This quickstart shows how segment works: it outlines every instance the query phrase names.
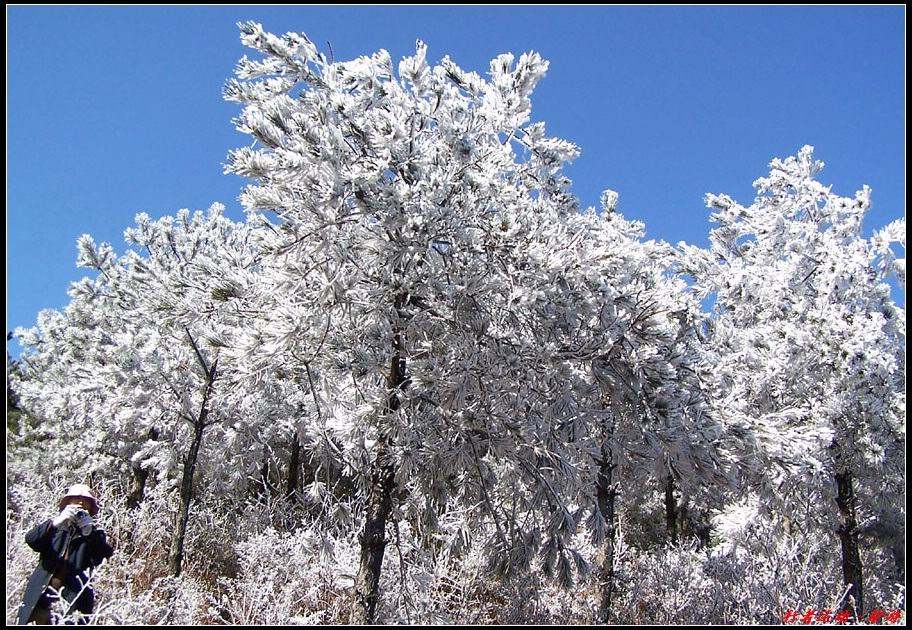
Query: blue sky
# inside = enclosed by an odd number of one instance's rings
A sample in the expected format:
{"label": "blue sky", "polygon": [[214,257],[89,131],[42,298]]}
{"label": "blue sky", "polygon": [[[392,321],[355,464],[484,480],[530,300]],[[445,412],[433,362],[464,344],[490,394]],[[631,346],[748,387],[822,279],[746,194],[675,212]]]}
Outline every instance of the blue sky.
{"label": "blue sky", "polygon": [[578,143],[583,155],[567,170],[584,205],[595,205],[604,187],[620,191],[619,211],[645,221],[649,237],[704,244],[709,227],[704,192],[725,192],[746,203],[753,199],[751,181],[765,174],[771,157],[792,155],[806,143],[828,164],[821,179],[846,196],[867,183],[874,189],[874,206],[866,223],[867,231],[905,214],[904,7],[842,7],[29,7],[7,7],[7,329],[33,325],[39,309],[64,307],[68,284],[85,274],[75,266],[77,236],[85,232],[124,251],[123,232],[139,211],[158,216],[222,201],[235,219],[242,216],[237,198],[245,181],[221,172],[228,150],[248,143],[231,122],[239,107],[221,100],[221,89],[239,57],[250,51],[240,44],[235,22],[255,19],[272,32],[303,31],[324,49],[328,40],[338,61],[387,48],[395,59],[412,52],[416,37],[428,43],[430,62],[449,54],[462,68],[486,73],[489,60],[501,52],[536,50],[552,64],[533,97],[533,119],[546,121],[550,133]]}

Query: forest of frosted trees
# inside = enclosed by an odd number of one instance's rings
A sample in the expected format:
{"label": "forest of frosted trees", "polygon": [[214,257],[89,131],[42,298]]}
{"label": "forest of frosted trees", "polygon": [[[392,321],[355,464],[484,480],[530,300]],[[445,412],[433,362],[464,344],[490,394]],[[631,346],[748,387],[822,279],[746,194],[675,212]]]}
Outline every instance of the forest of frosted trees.
{"label": "forest of frosted trees", "polygon": [[122,252],[85,234],[79,239],[77,264],[90,274],[71,286],[65,309],[41,311],[35,327],[14,332],[24,351],[8,367],[7,622],[12,623],[37,556],[24,542],[25,531],[52,513],[67,484],[88,482],[102,499],[100,520],[116,553],[92,574],[97,601],[93,623],[780,623],[796,610],[867,621],[872,611],[904,611],[905,489],[905,310],[893,298],[905,286],[905,220],[901,218],[863,237],[861,224],[872,202],[867,186],[845,198],[832,192],[810,145],[771,162],[749,201],[710,193],[709,247],[647,239],[645,226],[617,212],[618,193],[606,189],[599,209],[581,207],[562,168],[579,154],[578,146],[550,135],[531,113],[531,94],[549,65],[536,53],[498,55],[485,78],[447,58],[430,66],[420,40],[413,55],[395,63],[385,50],[349,61],[331,61],[303,34],[274,35],[244,22],[240,38],[255,56],[241,59],[223,94],[238,105],[237,127],[251,143],[230,153],[225,171],[245,177],[243,223],[226,218],[222,206],[157,218],[137,214]]}

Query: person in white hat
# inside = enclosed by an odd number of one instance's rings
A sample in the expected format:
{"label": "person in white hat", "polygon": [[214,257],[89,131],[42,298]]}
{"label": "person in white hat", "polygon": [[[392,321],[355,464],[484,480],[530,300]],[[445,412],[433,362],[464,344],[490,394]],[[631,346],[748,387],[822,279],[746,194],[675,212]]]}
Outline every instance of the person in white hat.
{"label": "person in white hat", "polygon": [[26,534],[26,543],[40,555],[38,565],[29,579],[18,617],[18,625],[34,622],[41,624],[52,624],[51,604],[61,597],[65,614],[77,612],[90,616],[94,607],[94,592],[88,584],[87,571],[95,567],[113,554],[113,548],[108,542],[104,531],[93,521],[99,510],[98,501],[88,486],[83,484],[73,484],[58,503],[60,514],[39,524]]}

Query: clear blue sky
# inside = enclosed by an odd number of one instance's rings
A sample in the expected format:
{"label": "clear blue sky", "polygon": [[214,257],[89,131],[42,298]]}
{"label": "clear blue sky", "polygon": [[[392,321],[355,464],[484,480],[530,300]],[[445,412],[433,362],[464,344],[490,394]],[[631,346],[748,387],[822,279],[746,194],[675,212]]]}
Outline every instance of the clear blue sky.
{"label": "clear blue sky", "polygon": [[751,181],[765,174],[768,161],[811,143],[827,165],[822,179],[847,196],[866,183],[874,189],[874,208],[866,224],[867,231],[905,214],[904,7],[870,7],[30,7],[7,7],[7,329],[33,325],[39,309],[64,307],[68,284],[85,274],[75,267],[75,238],[85,232],[124,251],[122,234],[139,211],[158,216],[222,201],[235,219],[242,216],[237,198],[245,181],[221,171],[228,150],[248,142],[230,123],[239,107],[221,100],[221,89],[239,57],[250,51],[240,44],[235,22],[253,19],[274,32],[303,31],[323,48],[330,41],[337,61],[387,48],[395,59],[413,51],[416,37],[428,43],[431,62],[449,54],[461,67],[485,74],[490,59],[501,52],[539,51],[552,65],[533,97],[533,119],[547,121],[549,132],[579,144],[583,154],[568,170],[582,203],[595,205],[604,187],[621,192],[619,208],[626,216],[645,220],[650,237],[704,244],[709,226],[702,198],[705,191],[726,192],[746,203],[752,199]]}

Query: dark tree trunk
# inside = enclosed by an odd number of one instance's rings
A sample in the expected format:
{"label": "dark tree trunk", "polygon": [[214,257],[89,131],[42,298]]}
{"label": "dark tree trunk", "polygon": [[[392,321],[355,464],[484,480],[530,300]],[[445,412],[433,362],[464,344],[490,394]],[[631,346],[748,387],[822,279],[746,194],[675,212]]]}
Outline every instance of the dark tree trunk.
{"label": "dark tree trunk", "polygon": [[[360,564],[355,583],[355,598],[351,622],[355,624],[369,624],[374,622],[379,594],[379,585],[382,562],[386,544],[385,527],[392,508],[392,499],[395,488],[395,471],[389,460],[389,438],[382,437],[376,459],[373,463],[365,524],[360,539]],[[388,380],[389,397],[387,403],[387,415],[393,415],[400,407],[399,391],[406,386],[406,368],[401,330],[394,326],[393,343],[393,352]],[[404,295],[396,296],[394,305],[398,314],[404,303]]]}
{"label": "dark tree trunk", "polygon": [[131,464],[131,485],[129,493],[127,497],[127,505],[128,509],[133,510],[139,507],[144,497],[145,486],[148,475],[148,471],[142,468],[138,463]]}
{"label": "dark tree trunk", "polygon": [[[127,498],[127,507],[131,510],[138,508],[144,498],[144,494],[148,475],[148,470],[143,469],[139,463],[133,463],[131,466],[131,486]],[[158,440],[158,432],[155,428],[149,429],[148,440]]]}
{"label": "dark tree trunk", "polygon": [[606,524],[605,539],[603,543],[599,574],[601,585],[600,603],[597,620],[598,623],[608,623],[611,612],[615,585],[614,566],[616,525],[615,504],[617,493],[612,479],[614,466],[609,455],[601,461],[597,477],[596,490],[596,496],[597,506]]}
{"label": "dark tree trunk", "polygon": [[665,488],[666,527],[668,538],[671,544],[677,544],[678,516],[678,508],[674,493],[674,480],[673,475],[669,472],[666,479]]}
{"label": "dark tree trunk", "polygon": [[209,412],[208,404],[216,377],[218,359],[216,358],[211,367],[207,366],[202,354],[191,336],[189,329],[185,328],[188,337],[206,377],[206,381],[199,413],[193,421],[194,435],[188,454],[184,459],[180,490],[180,502],[176,526],[172,536],[169,564],[171,572],[176,578],[181,572],[186,530],[192,493],[193,478],[204,431],[206,426]]}
{"label": "dark tree trunk", "polygon": [[389,465],[381,461],[386,456],[385,449],[381,449],[374,467],[364,529],[360,538],[361,548],[359,569],[355,585],[355,602],[351,621],[355,624],[373,624],[379,593],[379,583],[382,564],[386,544],[385,533],[386,523],[392,508],[392,495],[394,487],[394,469]]}
{"label": "dark tree trunk", "polygon": [[842,558],[843,582],[846,586],[851,584],[847,597],[852,597],[854,601],[854,606],[849,602],[849,608],[856,619],[860,621],[864,613],[863,600],[862,567],[858,539],[858,531],[856,515],[856,499],[853,488],[853,479],[851,473],[845,472],[835,474],[837,490],[837,502],[840,518],[840,523],[836,532],[841,544]]}
{"label": "dark tree trunk", "polygon": [[184,547],[184,542],[189,514],[189,509],[192,496],[192,487],[195,468],[202,439],[204,427],[204,423],[197,423],[194,432],[194,438],[189,452],[184,461],[180,489],[180,500],[177,524],[172,536],[171,549],[169,559],[169,564],[171,572],[175,577],[179,576],[181,571]]}
{"label": "dark tree trunk", "polygon": [[291,443],[286,488],[286,495],[290,501],[295,501],[300,494],[300,442],[296,433],[292,439]]}

